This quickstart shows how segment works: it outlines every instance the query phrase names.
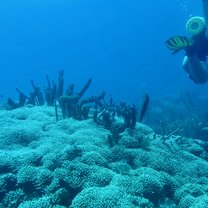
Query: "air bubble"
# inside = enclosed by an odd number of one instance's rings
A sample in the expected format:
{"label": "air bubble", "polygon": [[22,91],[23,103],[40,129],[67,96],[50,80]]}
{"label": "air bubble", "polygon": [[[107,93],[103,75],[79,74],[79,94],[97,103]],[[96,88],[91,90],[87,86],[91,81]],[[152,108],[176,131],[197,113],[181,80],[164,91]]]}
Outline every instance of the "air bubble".
{"label": "air bubble", "polygon": [[181,9],[185,12],[188,17],[192,16],[191,15],[189,11],[189,7],[188,2],[187,0],[177,0],[177,2]]}

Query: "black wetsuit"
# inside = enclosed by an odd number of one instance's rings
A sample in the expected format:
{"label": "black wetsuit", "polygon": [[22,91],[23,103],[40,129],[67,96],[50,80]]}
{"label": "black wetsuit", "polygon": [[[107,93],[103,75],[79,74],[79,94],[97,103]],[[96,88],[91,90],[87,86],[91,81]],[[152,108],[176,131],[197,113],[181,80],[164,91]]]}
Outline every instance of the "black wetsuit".
{"label": "black wetsuit", "polygon": [[[208,52],[208,39],[206,36],[206,28],[205,30],[200,33],[201,34],[196,35],[191,38],[194,42],[194,44],[193,45],[188,47],[185,49],[186,53],[187,56],[190,57],[194,55],[196,55],[200,61],[202,61],[207,62]],[[189,78],[193,80],[194,82],[198,84],[202,84],[206,82],[208,79],[208,73],[206,72],[201,72],[197,79],[189,72],[191,71],[186,71],[188,74]]]}
{"label": "black wetsuit", "polygon": [[205,61],[205,63],[207,59],[206,59],[208,55],[208,38],[206,36],[206,30],[204,30],[204,31],[197,35],[192,37],[193,42],[194,40],[194,45],[192,46],[192,50],[193,54],[194,54],[198,57],[200,61]]}

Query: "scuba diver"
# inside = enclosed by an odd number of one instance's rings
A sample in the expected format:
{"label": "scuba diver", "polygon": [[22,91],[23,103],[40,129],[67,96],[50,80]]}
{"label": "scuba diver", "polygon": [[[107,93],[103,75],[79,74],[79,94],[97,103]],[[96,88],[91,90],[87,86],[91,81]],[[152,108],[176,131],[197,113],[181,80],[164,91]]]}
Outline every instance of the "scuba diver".
{"label": "scuba diver", "polygon": [[196,84],[202,84],[207,82],[208,80],[208,65],[207,61],[208,53],[208,0],[202,0],[203,4],[203,7],[204,17],[195,16],[195,17],[190,18],[186,24],[186,31],[192,35],[191,39],[184,36],[174,36],[168,39],[166,42],[167,47],[172,50],[174,54],[183,49],[185,50],[185,56],[183,62],[183,67],[187,74],[189,78],[193,80]]}

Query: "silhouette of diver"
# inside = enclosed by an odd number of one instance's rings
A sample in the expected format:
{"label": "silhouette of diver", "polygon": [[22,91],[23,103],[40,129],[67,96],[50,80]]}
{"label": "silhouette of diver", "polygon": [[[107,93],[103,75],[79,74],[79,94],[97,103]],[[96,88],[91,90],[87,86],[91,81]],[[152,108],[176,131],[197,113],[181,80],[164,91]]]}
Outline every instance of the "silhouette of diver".
{"label": "silhouette of diver", "polygon": [[168,39],[166,42],[167,47],[172,50],[174,54],[183,49],[185,50],[185,54],[186,54],[183,61],[183,67],[187,74],[189,78],[193,80],[196,84],[202,84],[207,82],[208,80],[208,65],[207,61],[208,53],[208,0],[202,0],[203,9],[204,15],[204,17],[195,16],[195,17],[190,18],[186,24],[186,30],[192,35],[191,39],[184,36],[174,36]]}

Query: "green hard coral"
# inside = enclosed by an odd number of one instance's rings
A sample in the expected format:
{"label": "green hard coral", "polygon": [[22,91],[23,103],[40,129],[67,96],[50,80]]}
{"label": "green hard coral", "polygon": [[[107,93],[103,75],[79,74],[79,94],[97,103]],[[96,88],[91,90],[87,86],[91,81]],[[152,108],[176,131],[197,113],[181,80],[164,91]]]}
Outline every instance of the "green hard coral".
{"label": "green hard coral", "polygon": [[151,203],[146,199],[141,197],[135,197],[126,193],[123,189],[115,186],[109,186],[102,188],[98,187],[94,188],[89,188],[85,189],[80,193],[79,193],[73,201],[71,206],[69,207],[72,208],[109,208],[107,207],[114,208],[134,208],[138,207],[143,208],[149,207],[149,208],[153,207]]}

